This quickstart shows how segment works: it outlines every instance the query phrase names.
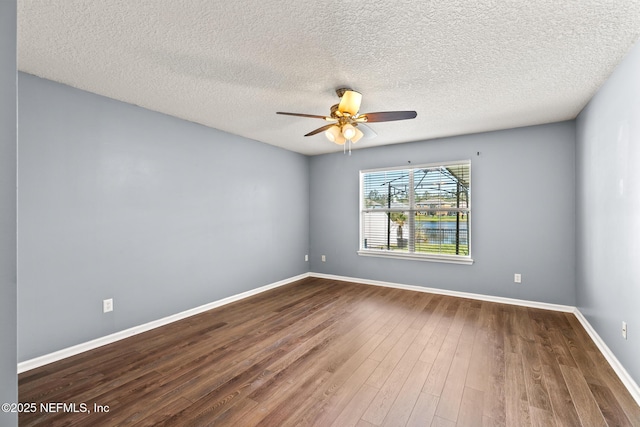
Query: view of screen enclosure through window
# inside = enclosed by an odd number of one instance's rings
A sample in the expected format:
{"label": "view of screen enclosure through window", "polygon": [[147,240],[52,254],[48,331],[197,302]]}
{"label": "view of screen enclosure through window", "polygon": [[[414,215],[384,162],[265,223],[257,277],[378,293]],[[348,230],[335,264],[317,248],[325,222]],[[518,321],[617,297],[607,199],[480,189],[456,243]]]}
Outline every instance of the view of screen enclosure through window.
{"label": "view of screen enclosure through window", "polygon": [[392,252],[396,255],[429,256],[466,257],[470,255],[469,223],[470,211],[470,161],[414,167],[367,171],[361,171],[361,231],[360,252]]}

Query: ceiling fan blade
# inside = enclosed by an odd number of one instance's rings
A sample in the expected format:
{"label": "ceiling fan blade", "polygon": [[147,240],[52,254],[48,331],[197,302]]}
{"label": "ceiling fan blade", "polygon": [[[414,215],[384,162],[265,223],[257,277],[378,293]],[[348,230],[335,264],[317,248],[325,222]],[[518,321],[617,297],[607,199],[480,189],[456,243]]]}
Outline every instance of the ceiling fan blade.
{"label": "ceiling fan blade", "polygon": [[363,134],[364,139],[371,139],[377,136],[377,133],[370,127],[363,123],[358,123],[356,128],[360,129]]}
{"label": "ceiling fan blade", "polygon": [[389,112],[382,112],[366,113],[359,116],[361,117],[366,116],[366,122],[370,123],[375,122],[382,122],[402,120],[411,119],[415,118],[418,114],[414,111],[391,111]]}
{"label": "ceiling fan blade", "polygon": [[354,116],[358,113],[362,99],[362,95],[358,92],[350,90],[346,90],[342,96],[339,104],[338,109],[341,113],[348,113],[352,116]]}
{"label": "ceiling fan blade", "polygon": [[293,116],[300,117],[313,118],[317,118],[326,120],[327,119],[332,119],[329,117],[317,115],[306,114],[298,113],[280,112],[276,112],[276,114]]}
{"label": "ceiling fan blade", "polygon": [[336,125],[334,124],[329,124],[314,130],[303,136],[305,136],[305,137],[314,135],[322,132],[327,130],[332,127]]}

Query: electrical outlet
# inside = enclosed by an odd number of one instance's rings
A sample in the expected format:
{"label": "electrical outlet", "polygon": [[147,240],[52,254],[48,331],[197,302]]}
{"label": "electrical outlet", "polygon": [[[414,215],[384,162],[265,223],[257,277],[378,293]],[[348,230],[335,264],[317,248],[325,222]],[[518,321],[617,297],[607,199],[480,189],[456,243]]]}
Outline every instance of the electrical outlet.
{"label": "electrical outlet", "polygon": [[103,300],[103,313],[112,312],[113,310],[113,299],[107,299]]}
{"label": "electrical outlet", "polygon": [[622,321],[622,336],[626,341],[627,337],[627,323],[624,321]]}
{"label": "electrical outlet", "polygon": [[514,283],[521,283],[522,281],[522,279],[521,274],[517,273],[515,274],[514,275]]}
{"label": "electrical outlet", "polygon": [[326,262],[326,257],[327,256],[323,255],[321,257],[322,262]]}
{"label": "electrical outlet", "polygon": [[307,253],[304,258],[305,261],[308,261],[309,260],[309,256]]}

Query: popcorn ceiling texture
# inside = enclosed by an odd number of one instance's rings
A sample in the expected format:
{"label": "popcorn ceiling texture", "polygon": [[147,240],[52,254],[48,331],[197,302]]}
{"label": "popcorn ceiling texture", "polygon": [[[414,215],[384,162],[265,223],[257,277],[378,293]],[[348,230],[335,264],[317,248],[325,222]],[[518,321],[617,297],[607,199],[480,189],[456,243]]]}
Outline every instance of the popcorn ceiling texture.
{"label": "popcorn ceiling texture", "polygon": [[405,0],[388,1],[368,0],[295,2],[275,0],[216,1],[204,0],[104,0],[18,0],[18,54],[19,70],[71,86],[305,154],[316,154],[343,150],[320,135],[304,138],[304,134],[325,124],[320,120],[275,115],[276,110],[325,115],[338,100],[334,89],[348,85],[364,94],[361,111],[416,110],[419,116],[415,120],[370,124],[379,136],[357,143],[359,148],[574,119],[640,35],[640,0],[435,1]]}

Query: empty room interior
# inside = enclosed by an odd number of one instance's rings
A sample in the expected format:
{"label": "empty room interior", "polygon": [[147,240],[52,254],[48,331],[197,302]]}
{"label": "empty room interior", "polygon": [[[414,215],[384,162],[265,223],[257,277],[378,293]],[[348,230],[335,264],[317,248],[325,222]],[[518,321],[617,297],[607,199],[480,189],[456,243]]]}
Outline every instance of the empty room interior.
{"label": "empty room interior", "polygon": [[110,425],[357,426],[640,426],[640,1],[395,2],[327,1],[309,3],[176,1],[163,2],[0,0],[0,393],[2,426]]}

